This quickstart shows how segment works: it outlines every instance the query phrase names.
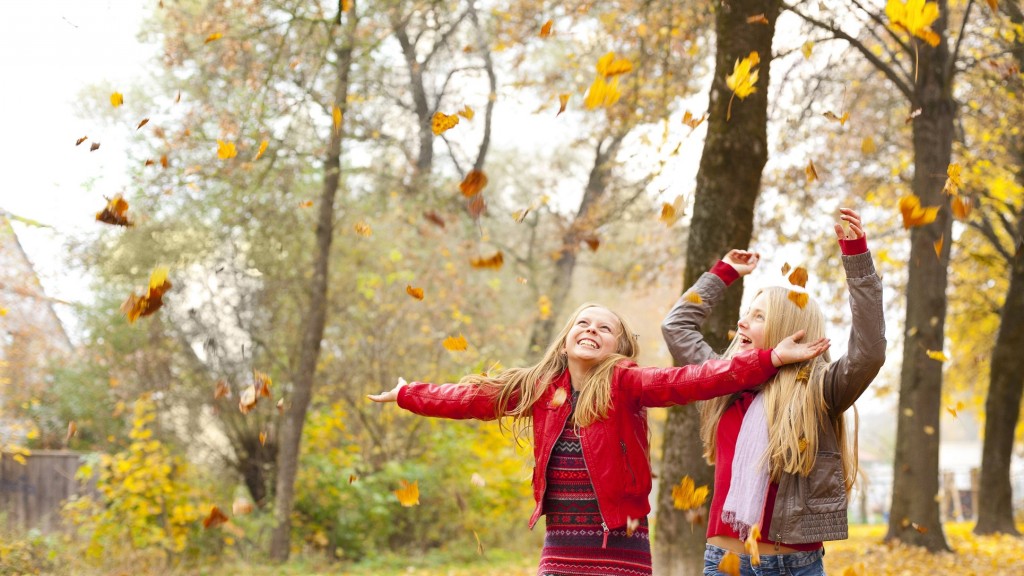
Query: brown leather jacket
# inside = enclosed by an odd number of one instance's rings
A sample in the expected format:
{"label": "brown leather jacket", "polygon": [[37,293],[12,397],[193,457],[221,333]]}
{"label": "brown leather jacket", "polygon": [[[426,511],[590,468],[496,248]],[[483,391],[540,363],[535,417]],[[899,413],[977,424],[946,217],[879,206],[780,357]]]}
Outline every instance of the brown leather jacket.
{"label": "brown leather jacket", "polygon": [[[810,475],[784,474],[780,480],[770,526],[765,527],[765,535],[772,540],[785,544],[805,543],[844,539],[848,538],[847,495],[844,484],[838,443],[832,421],[821,423],[816,461]],[[886,347],[881,282],[875,271],[870,252],[842,257],[849,289],[852,323],[847,353],[829,366],[823,382],[823,395],[831,417],[837,417],[853,405],[870,384],[884,363]],[[713,273],[704,273],[692,287],[701,297],[700,305],[681,297],[662,324],[662,333],[677,364],[696,364],[718,356],[704,340],[699,328],[724,294],[727,285]]]}

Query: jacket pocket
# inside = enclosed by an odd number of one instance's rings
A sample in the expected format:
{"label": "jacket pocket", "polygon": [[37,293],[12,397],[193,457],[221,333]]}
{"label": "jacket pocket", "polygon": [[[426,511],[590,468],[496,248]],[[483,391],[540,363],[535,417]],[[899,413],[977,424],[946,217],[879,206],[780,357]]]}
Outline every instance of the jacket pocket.
{"label": "jacket pocket", "polygon": [[808,510],[814,513],[820,513],[833,512],[845,509],[847,504],[841,460],[839,452],[819,452],[812,472],[806,479],[805,488],[803,492],[804,500]]}

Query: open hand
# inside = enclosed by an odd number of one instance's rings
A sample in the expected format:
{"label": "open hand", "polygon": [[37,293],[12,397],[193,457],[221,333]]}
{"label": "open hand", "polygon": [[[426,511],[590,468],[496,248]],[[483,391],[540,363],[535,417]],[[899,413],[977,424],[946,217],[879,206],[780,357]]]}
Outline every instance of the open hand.
{"label": "open hand", "polygon": [[805,330],[800,330],[784,339],[773,349],[772,358],[773,365],[777,368],[783,365],[801,362],[817,357],[829,349],[830,345],[830,339],[823,337],[813,342],[804,343],[800,342],[805,334]]}
{"label": "open hand", "polygon": [[726,263],[730,265],[740,276],[744,276],[750,273],[757,267],[760,257],[759,253],[743,250],[732,249],[721,259]]}
{"label": "open hand", "polygon": [[834,228],[837,236],[839,240],[853,240],[863,238],[865,235],[859,214],[853,210],[848,208],[840,208],[840,219],[846,223],[846,228],[840,223],[835,223]]}
{"label": "open hand", "polygon": [[403,378],[399,377],[396,385],[393,389],[377,394],[371,394],[367,396],[372,401],[381,403],[388,402],[396,402],[398,397],[399,390],[408,384]]}

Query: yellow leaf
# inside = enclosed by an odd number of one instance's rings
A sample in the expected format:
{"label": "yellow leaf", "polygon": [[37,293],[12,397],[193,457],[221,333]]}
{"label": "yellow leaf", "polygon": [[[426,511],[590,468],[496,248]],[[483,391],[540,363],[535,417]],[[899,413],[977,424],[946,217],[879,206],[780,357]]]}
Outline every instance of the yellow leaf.
{"label": "yellow leaf", "polygon": [[562,406],[568,398],[568,394],[565,388],[557,388],[554,392],[549,402],[548,403],[548,407],[553,409]]}
{"label": "yellow leaf", "polygon": [[259,147],[257,152],[253,159],[253,161],[260,159],[266,150],[268,146],[268,140],[262,140]]}
{"label": "yellow leaf", "polygon": [[342,112],[339,106],[335,105],[332,108],[332,118],[334,130],[335,134],[339,134],[341,129],[342,121]]}
{"label": "yellow leaf", "polygon": [[410,483],[404,480],[399,480],[401,486],[402,487],[394,491],[394,493],[403,507],[410,507],[419,505],[419,496],[418,481],[414,481]]}
{"label": "yellow leaf", "polygon": [[476,195],[487,185],[488,179],[485,173],[479,170],[470,170],[460,184],[460,190],[464,196],[469,197]]}
{"label": "yellow leaf", "polygon": [[877,149],[876,145],[872,137],[868,136],[863,139],[861,145],[861,152],[866,155],[869,154],[873,154]]}
{"label": "yellow leaf", "polygon": [[731,552],[726,552],[726,553],[718,564],[718,571],[729,576],[740,576],[740,560],[738,556]]}
{"label": "yellow leaf", "polygon": [[541,295],[539,298],[537,303],[539,316],[541,320],[547,320],[551,316],[552,310],[552,302],[547,295]]}
{"label": "yellow leaf", "polygon": [[445,132],[455,126],[459,123],[459,117],[456,115],[448,115],[439,111],[434,114],[432,121],[432,130],[435,135],[439,135]]}
{"label": "yellow leaf", "polygon": [[726,76],[726,84],[739,98],[744,99],[748,96],[756,91],[755,85],[758,79],[758,71],[752,68],[760,63],[758,52],[752,51],[749,56],[741,60],[737,60],[734,65],[733,74]]}
{"label": "yellow leaf", "polygon": [[597,61],[596,68],[598,74],[606,78],[612,77],[627,73],[631,71],[633,67],[631,62],[627,59],[623,58],[616,58],[614,52],[608,52]]}
{"label": "yellow leaf", "polygon": [[659,219],[669,225],[676,220],[675,215],[675,209],[673,205],[668,203],[663,203],[661,213]]}
{"label": "yellow leaf", "polygon": [[559,98],[560,106],[558,112],[556,113],[556,117],[565,111],[570,97],[570,93],[560,93]]}
{"label": "yellow leaf", "polygon": [[761,535],[759,525],[755,524],[751,528],[747,537],[743,544],[746,552],[750,557],[750,563],[754,566],[759,566],[760,562],[758,543],[758,539]]}
{"label": "yellow leaf", "polygon": [[944,242],[944,235],[941,235],[940,238],[933,243],[933,247],[937,257],[941,260],[941,254]]}
{"label": "yellow leaf", "polygon": [[267,438],[267,434],[265,431],[261,431],[260,433],[259,431],[259,442],[261,446],[264,446]]}
{"label": "yellow leaf", "polygon": [[210,34],[204,41],[204,45],[214,41],[218,40],[222,37],[222,33],[218,32]]}
{"label": "yellow leaf", "polygon": [[672,491],[673,505],[676,509],[685,510],[695,509],[703,505],[707,497],[708,489],[706,485],[699,487],[695,487],[694,481],[687,475],[682,478],[679,485],[673,486]]}
{"label": "yellow leaf", "polygon": [[939,17],[938,3],[924,0],[908,0],[904,2],[900,0],[888,0],[886,7],[886,14],[889,19],[892,28],[904,31],[925,41],[933,47],[938,45],[940,38],[929,26]]}
{"label": "yellow leaf", "polygon": [[539,37],[546,38],[550,36],[553,24],[553,20],[549,20],[544,23],[541,28],[539,33]]}
{"label": "yellow leaf", "polygon": [[503,264],[503,253],[499,251],[492,256],[485,258],[473,258],[470,263],[473,268],[484,269],[494,269],[496,270],[501,268]]}
{"label": "yellow leaf", "polygon": [[458,337],[448,337],[443,341],[443,345],[446,350],[453,351],[464,351],[468,348],[468,343],[464,336],[460,334]]}
{"label": "yellow leaf", "polygon": [[705,113],[699,118],[694,117],[689,111],[685,111],[682,121],[683,124],[691,128],[691,132],[697,128],[708,116],[708,113]]}
{"label": "yellow leaf", "polygon": [[702,304],[702,299],[699,293],[693,290],[691,290],[684,294],[684,299],[689,302],[699,305]]}
{"label": "yellow leaf", "polygon": [[25,458],[22,454],[14,454],[13,457],[14,460],[23,466],[27,464],[27,460]]}
{"label": "yellow leaf", "polygon": [[818,175],[816,169],[814,165],[813,160],[809,160],[808,164],[805,168],[805,172],[806,178],[808,183],[818,180]]}
{"label": "yellow leaf", "polygon": [[946,409],[954,418],[958,418],[958,412],[964,408],[965,406],[962,401],[958,401],[955,407],[951,407],[947,406]]}
{"label": "yellow leaf", "polygon": [[238,154],[234,143],[230,142],[227,142],[217,139],[218,147],[217,155],[219,159],[224,160],[233,158]]}
{"label": "yellow leaf", "polygon": [[134,223],[127,213],[130,204],[123,198],[121,194],[117,194],[112,198],[108,200],[104,209],[100,212],[96,213],[95,217],[97,221],[109,224],[130,227],[134,225]]}
{"label": "yellow leaf", "polygon": [[618,88],[618,79],[614,77],[610,83],[605,81],[604,77],[598,75],[590,86],[584,100],[584,104],[585,108],[592,110],[602,106],[608,107],[616,103],[619,99],[621,94]]}
{"label": "yellow leaf", "polygon": [[370,226],[364,222],[360,221],[355,224],[354,227],[355,232],[360,235],[366,237],[370,237],[372,234],[372,230]]}
{"label": "yellow leaf", "polygon": [[457,112],[458,115],[464,118],[469,121],[473,119],[475,114],[474,110],[467,105],[464,105],[464,109]]}
{"label": "yellow leaf", "polygon": [[928,357],[932,359],[940,362],[944,362],[950,359],[945,355],[943,351],[925,350]]}
{"label": "yellow leaf", "polygon": [[805,59],[810,59],[812,54],[815,43],[812,41],[807,41],[801,46],[801,51]]}
{"label": "yellow leaf", "polygon": [[116,108],[122,106],[124,101],[122,93],[117,92],[113,92],[110,97],[110,101],[112,106]]}
{"label": "yellow leaf", "polygon": [[944,186],[943,191],[952,196],[956,196],[959,194],[959,190],[963,185],[961,174],[961,166],[957,163],[950,163],[947,168],[947,179]]}
{"label": "yellow leaf", "polygon": [[424,292],[423,288],[415,287],[407,284],[406,291],[408,295],[421,302],[424,298]]}
{"label": "yellow leaf", "polygon": [[847,121],[849,120],[850,116],[850,112],[844,112],[842,116],[838,116],[830,111],[826,111],[828,112],[823,113],[823,116],[832,121],[840,123],[841,126],[844,126]]}
{"label": "yellow leaf", "polygon": [[911,227],[925,225],[932,222],[936,219],[940,206],[928,207],[922,207],[918,196],[911,194],[901,198],[899,202],[899,207],[902,214],[904,228],[907,229]]}

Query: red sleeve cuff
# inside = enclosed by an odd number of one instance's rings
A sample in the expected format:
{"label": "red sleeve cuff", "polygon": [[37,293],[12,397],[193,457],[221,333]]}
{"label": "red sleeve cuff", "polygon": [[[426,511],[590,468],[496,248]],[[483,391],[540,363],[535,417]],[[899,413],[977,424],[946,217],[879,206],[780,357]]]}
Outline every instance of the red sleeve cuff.
{"label": "red sleeve cuff", "polygon": [[765,366],[774,371],[778,371],[778,368],[774,367],[773,362],[771,355],[774,349],[759,349],[758,351],[759,359],[760,363]]}
{"label": "red sleeve cuff", "polygon": [[720,278],[728,287],[730,285],[740,277],[737,271],[730,265],[721,260],[720,260],[711,268],[710,273],[714,274]]}
{"label": "red sleeve cuff", "polygon": [[851,256],[866,253],[868,250],[865,236],[857,239],[850,240],[840,239],[839,242],[841,249],[843,255]]}

